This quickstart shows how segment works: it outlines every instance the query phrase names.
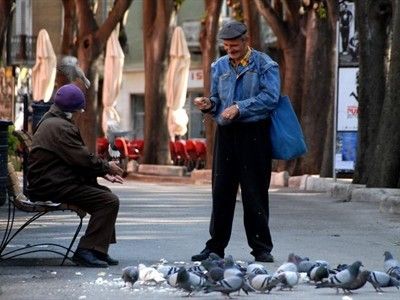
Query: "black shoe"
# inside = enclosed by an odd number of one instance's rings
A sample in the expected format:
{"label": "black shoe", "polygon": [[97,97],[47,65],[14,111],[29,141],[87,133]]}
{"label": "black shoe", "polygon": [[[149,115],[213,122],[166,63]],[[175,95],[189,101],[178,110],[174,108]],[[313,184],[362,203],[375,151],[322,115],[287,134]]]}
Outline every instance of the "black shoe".
{"label": "black shoe", "polygon": [[101,252],[94,250],[92,250],[96,258],[107,263],[107,264],[111,266],[120,264],[119,263],[119,261],[110,257],[108,254],[105,254]]}
{"label": "black shoe", "polygon": [[77,248],[73,256],[72,257],[72,261],[73,261],[78,265],[87,267],[100,268],[107,268],[108,264],[104,261],[98,259],[91,250],[87,249],[79,248]]}
{"label": "black shoe", "polygon": [[194,255],[191,257],[191,261],[202,261],[207,259],[212,252],[210,249],[204,248],[206,249],[202,250],[200,254]]}
{"label": "black shoe", "polygon": [[261,252],[261,253],[254,255],[255,259],[255,261],[262,262],[266,262],[270,263],[274,262],[274,259],[272,255],[268,252]]}

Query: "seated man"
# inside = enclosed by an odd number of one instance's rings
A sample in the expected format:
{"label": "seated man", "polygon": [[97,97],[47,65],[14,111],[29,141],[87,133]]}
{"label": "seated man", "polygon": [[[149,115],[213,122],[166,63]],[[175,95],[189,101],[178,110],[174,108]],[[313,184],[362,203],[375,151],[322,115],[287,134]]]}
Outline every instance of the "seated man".
{"label": "seated man", "polygon": [[32,201],[50,201],[73,204],[79,207],[91,215],[85,234],[81,238],[78,246],[73,257],[73,261],[80,265],[91,267],[105,267],[118,264],[117,260],[111,258],[108,254],[109,245],[116,242],[115,235],[115,224],[119,208],[119,199],[107,187],[97,184],[97,177],[102,177],[111,182],[123,183],[121,176],[124,171],[114,163],[102,160],[89,151],[82,139],[78,128],[71,120],[74,113],[82,111],[85,106],[85,98],[83,93],[75,84],[68,84],[61,87],[55,94],[54,103],[40,121],[32,141],[32,147],[28,161],[28,185],[27,192]]}

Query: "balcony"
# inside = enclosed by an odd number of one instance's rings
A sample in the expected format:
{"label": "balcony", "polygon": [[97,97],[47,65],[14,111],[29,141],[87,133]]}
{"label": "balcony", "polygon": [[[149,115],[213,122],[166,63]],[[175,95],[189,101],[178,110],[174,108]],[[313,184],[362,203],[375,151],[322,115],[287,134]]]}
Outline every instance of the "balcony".
{"label": "balcony", "polygon": [[29,67],[33,67],[35,63],[36,55],[36,42],[37,36],[19,35],[14,35],[11,40],[11,53],[10,55],[11,59],[10,61],[12,65],[16,65]]}

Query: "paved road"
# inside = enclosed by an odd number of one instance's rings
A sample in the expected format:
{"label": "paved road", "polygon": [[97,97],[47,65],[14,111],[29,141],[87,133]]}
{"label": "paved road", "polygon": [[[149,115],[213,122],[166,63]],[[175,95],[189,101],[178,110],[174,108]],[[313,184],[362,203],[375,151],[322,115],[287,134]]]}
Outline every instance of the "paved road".
{"label": "paved road", "polygon": [[[68,266],[59,267],[60,258],[43,252],[35,256],[18,258],[10,262],[0,263],[0,299],[180,299],[184,294],[164,285],[158,287],[136,283],[132,289],[124,286],[120,279],[121,269],[126,266],[142,263],[146,265],[158,264],[162,259],[177,265],[188,264],[191,255],[201,250],[208,235],[208,226],[210,211],[210,189],[209,185],[159,184],[130,181],[121,186],[112,186],[113,190],[120,196],[121,204],[117,225],[118,244],[110,249],[110,254],[120,260],[120,265],[106,269],[94,269],[77,267],[68,262]],[[273,253],[277,262],[265,265],[271,272],[287,259],[288,254],[292,252],[315,259],[323,259],[329,261],[333,267],[340,263],[351,263],[356,260],[361,260],[366,268],[373,270],[383,270],[383,252],[388,249],[400,260],[400,221],[398,216],[382,214],[378,212],[377,206],[370,203],[338,202],[322,193],[307,193],[281,188],[271,190],[271,229],[275,246]],[[270,295],[252,294],[247,298],[257,299],[400,299],[400,292],[394,288],[387,289],[384,293],[377,293],[369,284],[347,298],[331,289],[316,289],[311,284],[302,283],[290,291],[272,290]],[[67,244],[76,224],[77,218],[71,214],[54,214],[46,216],[21,234],[14,242],[13,246],[22,245],[33,241],[48,241],[49,237],[58,242]],[[238,201],[231,243],[225,251],[239,261],[246,262],[252,259],[245,237],[243,228],[241,203]],[[206,294],[198,294],[194,297],[201,299],[225,299],[217,293]],[[6,207],[0,207],[0,226],[4,226]],[[27,216],[19,213],[18,220],[22,220]],[[244,299],[248,296],[238,296]]]}

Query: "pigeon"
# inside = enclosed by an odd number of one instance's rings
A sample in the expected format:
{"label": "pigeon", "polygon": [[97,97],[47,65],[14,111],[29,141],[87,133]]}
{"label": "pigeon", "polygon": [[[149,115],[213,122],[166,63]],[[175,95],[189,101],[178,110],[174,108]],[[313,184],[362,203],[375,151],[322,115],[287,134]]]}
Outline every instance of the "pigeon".
{"label": "pigeon", "polygon": [[187,270],[190,272],[198,274],[200,276],[204,276],[205,272],[207,271],[204,266],[200,265],[196,265],[189,267]]}
{"label": "pigeon", "polygon": [[268,274],[268,270],[266,269],[264,265],[257,263],[252,262],[254,263],[249,263],[246,269],[246,274],[253,274],[251,273],[258,274]]}
{"label": "pigeon", "polygon": [[125,267],[122,271],[122,275],[121,277],[125,284],[125,286],[128,282],[132,287],[137,280],[138,280],[139,276],[139,272],[137,267],[135,266],[127,266],[129,267]]}
{"label": "pigeon", "polygon": [[203,261],[202,262],[202,266],[207,270],[206,275],[210,282],[214,282],[214,283],[223,279],[224,277],[224,269],[218,265],[218,263],[214,261],[209,260],[205,260]]}
{"label": "pigeon", "polygon": [[242,275],[242,272],[239,267],[235,263],[232,256],[230,255],[229,255],[225,258],[224,273],[224,278],[226,278],[237,275]]}
{"label": "pigeon", "polygon": [[278,268],[275,272],[275,274],[276,274],[287,271],[297,272],[298,269],[297,268],[296,264],[295,264],[291,262],[288,262],[284,263],[280,266]]}
{"label": "pigeon", "polygon": [[271,290],[277,286],[279,282],[280,282],[278,278],[271,275],[265,274],[260,274],[250,273],[249,276],[249,280],[250,286],[256,290],[257,291],[270,293]]}
{"label": "pigeon", "polygon": [[292,290],[293,287],[299,283],[300,275],[298,272],[290,271],[284,271],[282,272],[281,272],[274,276],[279,280],[280,284],[281,282],[280,289],[281,290],[282,290],[286,288],[290,290]]}
{"label": "pigeon", "polygon": [[370,274],[370,271],[366,270],[364,270],[360,272],[359,273],[354,281],[353,281],[343,289],[346,292],[350,294],[353,293],[350,291],[359,289],[365,285],[367,281]]}
{"label": "pigeon", "polygon": [[80,68],[79,63],[77,58],[73,56],[64,56],[58,64],[57,66],[57,70],[67,77],[70,82],[74,81],[78,78],[82,80],[86,88],[89,89],[91,84],[89,80],[86,77],[82,69]]}
{"label": "pigeon", "polygon": [[204,291],[205,293],[216,292],[221,292],[221,293],[229,298],[231,293],[241,290],[244,284],[244,279],[243,274],[239,274],[241,275],[235,275],[225,278],[214,285],[206,287]]}
{"label": "pigeon", "polygon": [[158,272],[159,272],[164,276],[162,277],[166,278],[173,274],[178,272],[179,268],[175,266],[165,265],[161,264],[156,268]]}
{"label": "pigeon", "polygon": [[385,251],[384,254],[385,257],[384,262],[384,271],[391,276],[397,279],[398,280],[400,280],[400,265],[399,261],[394,258],[392,254],[388,251]]}
{"label": "pigeon", "polygon": [[386,273],[378,271],[371,271],[367,280],[369,282],[370,282],[377,292],[383,292],[382,288],[385,287],[395,287],[399,290],[400,282],[400,281],[393,277],[392,277]]}
{"label": "pigeon", "polygon": [[176,282],[178,287],[190,293],[186,296],[190,296],[193,292],[201,290],[203,288],[208,285],[208,284],[205,278],[191,272],[188,272],[185,267],[180,267],[178,273],[177,271],[177,275]]}
{"label": "pigeon", "polygon": [[313,268],[316,264],[316,262],[310,261],[308,257],[303,258],[293,253],[290,253],[288,257],[288,258],[287,262],[292,263],[294,263],[297,267],[297,271],[300,272],[307,272]]}
{"label": "pigeon", "polygon": [[359,273],[359,270],[362,265],[361,261],[357,261],[352,264],[346,269],[341,271],[336,274],[329,277],[328,280],[317,284],[315,288],[323,288],[327,287],[336,288],[337,293],[339,292],[339,288],[343,289],[345,291],[348,286],[350,286],[357,277]]}
{"label": "pigeon", "polygon": [[324,265],[317,265],[313,267],[307,274],[310,279],[311,280],[315,282],[315,283],[323,281],[323,279],[328,278],[329,276],[329,271],[328,266]]}
{"label": "pigeon", "polygon": [[167,283],[172,287],[177,288],[178,286],[177,280],[178,274],[178,272],[174,273],[170,275],[165,279],[167,279]]}
{"label": "pigeon", "polygon": [[154,283],[158,284],[165,281],[166,280],[163,275],[163,274],[156,270],[155,268],[151,267],[147,267],[143,264],[139,264],[138,266],[139,274],[139,280],[149,283]]}

